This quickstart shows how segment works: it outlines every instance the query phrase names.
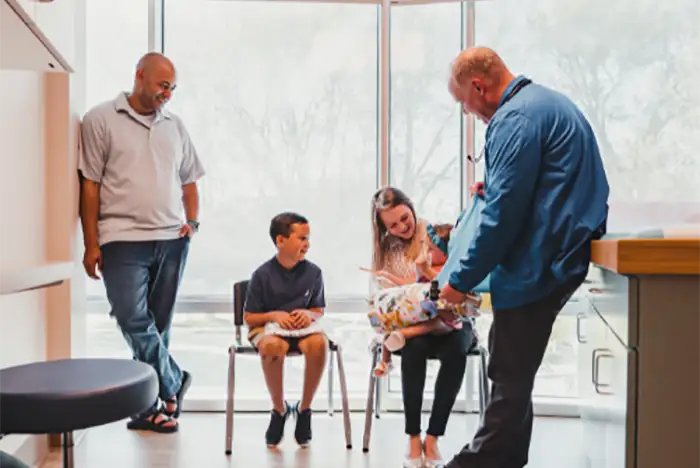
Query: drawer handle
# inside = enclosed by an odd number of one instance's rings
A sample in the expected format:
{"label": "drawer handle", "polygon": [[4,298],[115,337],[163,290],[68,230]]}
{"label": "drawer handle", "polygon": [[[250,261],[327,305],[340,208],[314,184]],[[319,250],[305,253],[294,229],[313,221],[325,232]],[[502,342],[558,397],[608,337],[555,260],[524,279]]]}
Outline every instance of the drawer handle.
{"label": "drawer handle", "polygon": [[605,290],[603,289],[592,287],[593,288],[588,288],[588,291],[593,294],[601,294],[605,293]]}
{"label": "drawer handle", "polygon": [[609,388],[610,384],[598,382],[599,365],[601,358],[610,358],[614,359],[614,356],[609,349],[594,349],[592,355],[592,381],[595,390],[597,394],[604,395],[612,395],[615,393],[608,391],[604,391],[600,388]]}
{"label": "drawer handle", "polygon": [[581,335],[581,321],[586,318],[586,314],[579,312],[576,316],[576,335],[578,343],[582,344],[586,344],[587,342],[586,337]]}

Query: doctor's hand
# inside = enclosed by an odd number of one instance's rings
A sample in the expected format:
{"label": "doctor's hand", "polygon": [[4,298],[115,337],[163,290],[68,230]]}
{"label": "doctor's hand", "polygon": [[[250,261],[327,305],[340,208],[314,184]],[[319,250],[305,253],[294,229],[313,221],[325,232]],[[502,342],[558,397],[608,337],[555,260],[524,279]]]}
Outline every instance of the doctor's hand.
{"label": "doctor's hand", "polygon": [[451,285],[447,284],[441,289],[439,298],[449,303],[454,304],[459,304],[465,301],[467,295],[454,289]]}
{"label": "doctor's hand", "polygon": [[470,189],[470,192],[472,196],[477,195],[477,194],[482,197],[484,196],[484,182],[480,181],[473,184]]}

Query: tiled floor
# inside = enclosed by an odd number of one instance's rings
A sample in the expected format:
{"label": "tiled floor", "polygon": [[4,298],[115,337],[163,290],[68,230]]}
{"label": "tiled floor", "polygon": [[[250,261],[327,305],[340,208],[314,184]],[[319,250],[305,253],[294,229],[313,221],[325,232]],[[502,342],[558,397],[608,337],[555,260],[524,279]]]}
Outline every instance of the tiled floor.
{"label": "tiled floor", "polygon": [[[346,451],[340,413],[331,418],[322,412],[314,415],[314,441],[309,449],[299,449],[292,438],[293,427],[287,427],[287,436],[278,451],[265,448],[263,436],[268,421],[267,414],[239,414],[235,420],[233,455],[228,458],[224,453],[224,415],[219,413],[187,413],[182,416],[180,433],[172,435],[141,434],[126,430],[124,421],[89,430],[75,449],[75,468],[222,468],[226,467],[315,468],[400,468],[406,441],[403,431],[403,419],[401,414],[387,413],[374,423],[370,453],[362,454],[362,439],[363,417],[362,413],[353,413],[352,420],[354,448]],[[584,468],[581,449],[582,427],[579,420],[555,418],[536,418],[529,468]],[[475,415],[454,414],[450,421],[447,434],[442,440],[441,447],[445,457],[454,453],[473,436],[478,421]],[[61,468],[61,452],[53,452],[40,468]]]}

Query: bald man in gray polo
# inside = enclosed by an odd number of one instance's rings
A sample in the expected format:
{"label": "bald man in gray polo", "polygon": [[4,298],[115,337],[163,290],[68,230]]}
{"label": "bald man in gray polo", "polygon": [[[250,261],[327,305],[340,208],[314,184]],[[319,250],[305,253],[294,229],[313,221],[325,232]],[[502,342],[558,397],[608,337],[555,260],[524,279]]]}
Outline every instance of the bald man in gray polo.
{"label": "bald man in gray polo", "polygon": [[184,271],[190,240],[199,228],[197,182],[205,173],[194,146],[181,120],[164,108],[175,88],[176,75],[174,65],[162,54],[148,53],[138,62],[132,93],[120,93],[114,100],[103,103],[88,111],[82,122],[82,148],[79,164],[81,179],[81,217],[85,244],[84,267],[89,277],[99,279],[98,270],[102,273],[111,311],[136,360],[150,364],[157,372],[160,385],[159,398],[147,412],[133,416],[127,427],[131,429],[170,433],[177,431],[182,400],[192,380],[189,373],[181,369],[169,353],[170,329],[177,290]]}

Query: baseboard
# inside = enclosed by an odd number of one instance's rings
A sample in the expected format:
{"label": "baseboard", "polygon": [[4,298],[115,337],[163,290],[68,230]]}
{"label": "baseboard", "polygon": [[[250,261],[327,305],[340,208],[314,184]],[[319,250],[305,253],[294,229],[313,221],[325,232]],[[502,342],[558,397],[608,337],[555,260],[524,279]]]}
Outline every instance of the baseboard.
{"label": "baseboard", "polygon": [[19,459],[29,466],[38,467],[49,453],[49,448],[48,437],[45,435],[9,435],[4,437],[0,442],[0,450],[1,450]]}

